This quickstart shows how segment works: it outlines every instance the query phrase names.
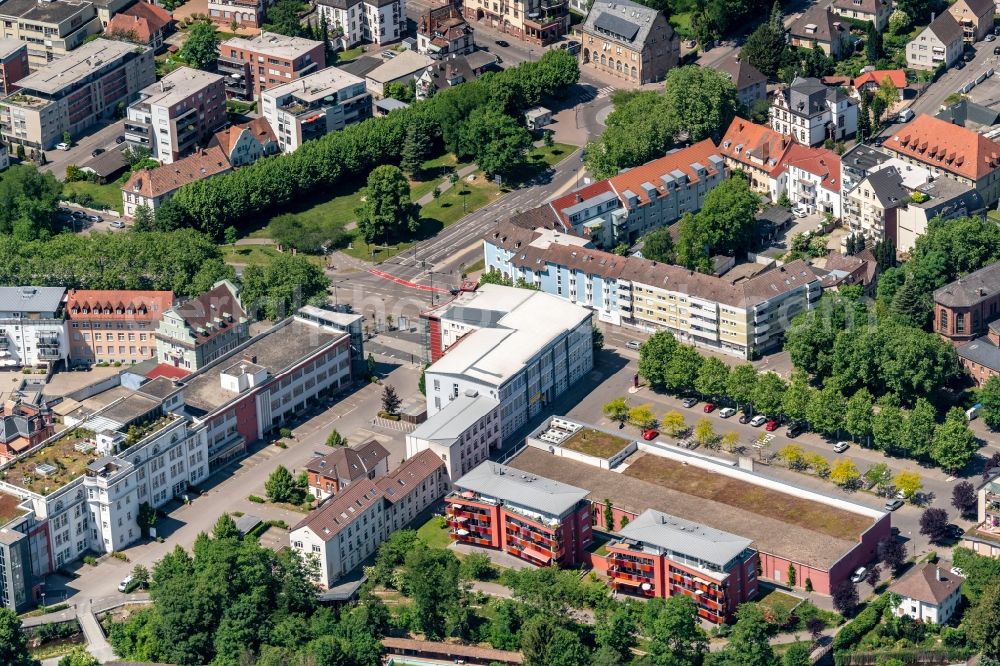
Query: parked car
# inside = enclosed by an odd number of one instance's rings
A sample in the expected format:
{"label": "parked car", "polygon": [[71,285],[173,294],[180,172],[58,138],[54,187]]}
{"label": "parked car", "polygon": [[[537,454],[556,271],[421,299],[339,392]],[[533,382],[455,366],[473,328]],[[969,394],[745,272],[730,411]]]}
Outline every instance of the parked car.
{"label": "parked car", "polygon": [[392,59],[396,57],[396,53],[390,50],[382,50],[381,55],[386,59]]}
{"label": "parked car", "polygon": [[765,426],[765,431],[772,432],[776,430],[778,426],[778,422],[774,420],[768,420]]}
{"label": "parked car", "polygon": [[960,539],[964,536],[965,532],[959,525],[953,524],[949,524],[947,527],[947,535],[952,539],[956,540]]}
{"label": "parked car", "polygon": [[995,35],[991,34],[987,34],[985,38],[985,41],[990,42],[995,41],[996,37]]}
{"label": "parked car", "polygon": [[496,40],[495,43],[498,46],[505,48],[509,47],[510,45],[507,41],[503,40]]}
{"label": "parked car", "polygon": [[643,439],[647,441],[651,441],[656,439],[659,435],[658,431],[654,429],[648,429],[643,432]]}
{"label": "parked car", "polygon": [[123,135],[119,135],[115,140],[116,145],[119,145],[125,142],[125,138]]}
{"label": "parked car", "polygon": [[973,61],[974,57],[975,56],[971,53],[967,52],[963,54],[963,61],[967,63]]}
{"label": "parked car", "polygon": [[123,229],[126,225],[120,220],[114,220],[110,222],[110,227],[118,229]]}
{"label": "parked car", "polygon": [[887,501],[884,506],[885,511],[891,512],[901,508],[904,504],[903,500],[894,498]]}
{"label": "parked car", "polygon": [[838,453],[841,453],[847,450],[850,446],[848,442],[844,441],[839,441],[834,445],[833,450]]}
{"label": "parked car", "polygon": [[742,424],[746,424],[750,422],[752,418],[750,415],[745,412],[744,411],[739,418],[739,422]]}
{"label": "parked car", "polygon": [[796,422],[789,425],[786,430],[786,436],[792,438],[796,437],[805,431],[805,427],[802,423]]}
{"label": "parked car", "polygon": [[881,147],[884,143],[886,139],[885,137],[880,136],[875,138],[872,142],[873,145],[877,147]]}
{"label": "parked car", "polygon": [[125,591],[131,583],[133,579],[133,575],[129,575],[121,581],[118,585],[118,591],[121,592],[125,592]]}
{"label": "parked car", "polygon": [[712,403],[706,403],[703,408],[704,413],[710,413],[714,411],[716,406]]}
{"label": "parked car", "polygon": [[76,210],[71,213],[72,217],[79,219],[83,219],[87,216],[86,215],[83,211],[79,210]]}
{"label": "parked car", "polygon": [[761,415],[757,415],[750,420],[750,425],[754,427],[759,427],[765,424],[769,420],[765,416]]}
{"label": "parked car", "polygon": [[106,151],[102,148],[95,148],[91,153],[92,157],[96,157],[105,152]]}
{"label": "parked car", "polygon": [[855,570],[851,577],[851,581],[854,583],[858,583],[862,581],[865,577],[867,573],[866,567],[860,567]]}
{"label": "parked car", "polygon": [[914,118],[914,112],[908,108],[901,111],[898,116],[900,122],[908,122]]}
{"label": "parked car", "polygon": [[63,151],[67,151],[70,149],[70,145],[65,142],[61,142],[56,145],[56,149],[59,150]]}
{"label": "parked car", "polygon": [[641,343],[636,340],[630,340],[626,342],[625,347],[631,350],[637,351],[641,348]]}
{"label": "parked car", "polygon": [[735,415],[736,411],[735,409],[730,407],[722,408],[719,413],[720,417],[725,418],[729,418],[734,415]]}
{"label": "parked car", "polygon": [[89,221],[97,223],[98,222],[102,222],[103,220],[104,219],[99,216],[95,215],[87,215],[86,218]]}
{"label": "parked car", "polygon": [[682,406],[686,408],[690,408],[696,405],[698,401],[696,398],[691,397],[687,397],[682,400]]}
{"label": "parked car", "polygon": [[964,62],[960,60],[956,62],[955,67],[956,69],[961,70],[965,68],[965,62]]}
{"label": "parked car", "polygon": [[794,208],[792,211],[793,215],[797,218],[805,218],[808,214],[805,209],[798,208]]}

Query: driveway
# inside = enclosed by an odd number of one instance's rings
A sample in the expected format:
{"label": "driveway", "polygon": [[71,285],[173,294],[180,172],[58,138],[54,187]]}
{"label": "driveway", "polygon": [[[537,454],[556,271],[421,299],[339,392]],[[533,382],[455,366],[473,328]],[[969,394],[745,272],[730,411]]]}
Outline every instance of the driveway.
{"label": "driveway", "polygon": [[65,180],[65,168],[70,165],[81,165],[90,160],[94,149],[99,148],[109,150],[116,147],[115,140],[117,136],[124,136],[123,121],[119,120],[107,125],[97,125],[89,129],[87,135],[74,137],[75,144],[69,151],[62,151],[54,149],[44,152],[48,162],[39,170],[51,172],[60,180]]}

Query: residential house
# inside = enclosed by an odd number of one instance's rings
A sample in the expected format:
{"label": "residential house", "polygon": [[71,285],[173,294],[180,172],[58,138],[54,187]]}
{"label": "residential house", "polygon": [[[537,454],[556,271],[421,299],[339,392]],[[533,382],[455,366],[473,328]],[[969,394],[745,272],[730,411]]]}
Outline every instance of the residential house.
{"label": "residential house", "polygon": [[326,20],[329,27],[331,40],[338,42],[341,48],[348,49],[362,42],[367,42],[382,45],[399,41],[406,31],[405,0],[317,0],[315,5],[318,16]]}
{"label": "residential house", "polygon": [[232,125],[221,131],[216,132],[210,145],[220,147],[233,167],[247,166],[264,157],[281,153],[281,147],[274,132],[266,119],[259,117],[248,122]]}
{"label": "residential house", "polygon": [[943,12],[912,40],[906,45],[906,62],[908,67],[927,71],[933,70],[941,66],[949,68],[961,58],[964,49],[963,32],[962,28],[949,12]]}
{"label": "residential house", "polygon": [[138,100],[129,105],[124,125],[126,142],[131,146],[150,150],[150,156],[164,164],[170,164],[209,142],[214,132],[227,122],[224,76],[183,66],[166,74],[163,78],[140,91]]}
{"label": "residential house", "polygon": [[584,561],[586,550],[593,541],[590,507],[587,490],[534,475],[487,460],[454,482],[454,489],[446,498],[446,512],[451,539],[458,543],[503,551],[537,566],[556,564],[571,567]]}
{"label": "residential house", "polygon": [[13,286],[0,288],[0,367],[49,367],[67,358],[69,349],[65,328],[64,313],[65,289],[60,287]]}
{"label": "residential house", "polygon": [[273,3],[268,0],[208,0],[207,5],[209,19],[220,28],[226,26],[229,30],[233,26],[246,29],[260,29],[265,23],[267,7]]}
{"label": "residential house", "polygon": [[592,316],[588,309],[543,292],[486,284],[474,292],[462,292],[455,299],[421,314],[428,333],[430,366],[425,370],[427,413],[429,418],[469,390],[499,401],[501,437],[505,440],[593,369]]}
{"label": "residential house", "polygon": [[790,147],[781,163],[782,168],[777,174],[777,191],[786,193],[795,206],[810,213],[827,214],[838,220],[842,215],[841,198],[841,159],[835,152],[824,148],[814,148],[797,144]]}
{"label": "residential house", "polygon": [[920,165],[929,169],[935,178],[943,176],[954,180],[978,191],[986,207],[993,207],[1000,199],[1000,143],[968,129],[954,125],[934,117],[922,114],[914,120],[901,128],[883,144],[883,149],[910,163]]}
{"label": "residential house", "polygon": [[7,400],[0,408],[0,465],[10,462],[19,455],[42,442],[53,434],[52,417],[51,410],[46,407],[39,392],[33,399],[23,399],[19,397]]}
{"label": "residential house", "polygon": [[283,151],[287,153],[297,149],[306,141],[320,137],[366,119],[372,117],[371,96],[367,91],[364,80],[335,67],[328,67],[285,84],[269,88],[261,92],[262,115],[269,123]]}
{"label": "residential house", "polygon": [[144,206],[152,214],[180,188],[195,181],[225,173],[231,170],[231,166],[220,146],[211,146],[169,164],[151,169],[141,169],[133,172],[122,188],[125,218],[134,219],[138,210]]}
{"label": "residential house", "polygon": [[682,594],[692,600],[700,617],[714,624],[721,624],[734,617],[737,606],[756,597],[758,557],[750,539],[686,520],[652,509],[647,509],[618,531],[616,537],[606,545],[607,572],[612,589],[619,593],[647,598],[667,598]]}
{"label": "residential house", "polygon": [[156,353],[155,331],[163,315],[173,305],[174,294],[170,291],[73,290],[67,293],[65,310],[69,337],[69,361],[71,365],[89,366],[95,363],[113,363],[132,364],[154,357]]}
{"label": "residential house", "polygon": [[467,20],[481,22],[493,29],[520,40],[539,46],[544,46],[557,41],[569,31],[570,21],[567,0],[513,0],[508,3],[499,4],[488,0],[462,0],[463,12]]}
{"label": "residential house", "polygon": [[777,191],[773,189],[776,178],[781,169],[781,163],[793,142],[792,136],[779,133],[765,126],[755,124],[738,116],[732,121],[718,148],[730,170],[741,170],[747,175],[752,190],[769,196],[772,201],[776,201],[779,195]]}
{"label": "residential house", "polygon": [[18,40],[27,44],[28,58],[32,70],[39,70],[55,60],[62,58],[85,43],[88,36],[101,32],[102,26],[94,3],[87,0],[63,0],[48,2],[33,0],[8,0],[0,4],[0,37]]}
{"label": "residential house", "polygon": [[767,99],[767,78],[746,59],[737,55],[720,62],[716,68],[730,79],[736,87],[739,102],[744,110],[751,110],[757,103]]}
{"label": "residential house", "polygon": [[896,248],[899,253],[911,253],[918,238],[926,233],[931,220],[938,218],[942,220],[979,213],[985,209],[983,200],[978,191],[962,183],[947,178],[927,179],[912,190],[909,202],[898,211],[896,222]]}
{"label": "residential house", "polygon": [[[476,80],[484,72],[492,69],[496,66],[497,58],[487,51],[476,51],[467,55],[453,55],[433,62],[425,68],[421,74],[415,79],[415,94],[417,101],[429,98],[439,90],[463,83]],[[529,116],[530,111],[524,115]]]}
{"label": "residential house", "polygon": [[893,165],[870,172],[848,195],[844,203],[844,214],[851,232],[863,234],[869,243],[875,243],[887,238],[896,241],[896,216],[899,209],[905,206],[910,199],[910,191],[904,186],[903,175]]}
{"label": "residential house", "polygon": [[626,0],[594,0],[586,20],[575,29],[582,46],[579,55],[582,69],[589,68],[638,84],[652,83],[663,80],[670,69],[677,66],[680,56],[680,40],[663,12]]}
{"label": "residential house", "polygon": [[474,30],[467,22],[459,9],[455,5],[447,4],[442,6],[432,8],[420,17],[417,28],[417,51],[424,55],[435,54],[441,56],[452,54],[468,54],[475,51]]}
{"label": "residential house", "polygon": [[342,492],[353,483],[361,479],[371,480],[388,473],[388,461],[389,453],[381,443],[373,438],[356,447],[341,447],[328,454],[316,457],[306,464],[309,491],[317,500],[324,501]]}
{"label": "residential house", "polygon": [[913,568],[890,586],[888,591],[899,599],[893,611],[897,616],[904,616],[925,624],[947,624],[954,614],[962,598],[961,587],[965,579],[955,573],[947,563],[942,561],[924,563]]}
{"label": "residential house", "polygon": [[993,31],[994,23],[994,15],[996,11],[994,0],[957,0],[945,9],[955,20],[961,28],[964,42],[970,44],[980,41]]}
{"label": "residential house", "polygon": [[827,139],[841,141],[856,133],[858,120],[858,104],[841,89],[824,86],[818,79],[796,77],[790,86],[779,91],[774,95],[769,112],[771,127],[777,132],[790,135],[799,143],[809,146],[821,145]]}
{"label": "residential house", "polygon": [[411,457],[424,450],[432,450],[444,463],[450,480],[455,481],[486,460],[501,444],[499,404],[497,400],[470,390],[454,399],[406,436],[406,456]]}
{"label": "residential house", "polygon": [[154,53],[160,52],[164,47],[164,39],[173,22],[171,15],[158,5],[148,2],[136,2],[120,13],[115,14],[105,28],[105,34],[109,36],[115,36],[133,41],[153,49]]}
{"label": "residential house", "polygon": [[818,3],[813,5],[802,14],[791,26],[789,32],[790,43],[794,46],[809,49],[818,47],[835,60],[850,54],[852,42],[848,28],[839,18],[828,5]]}
{"label": "residential house", "polygon": [[395,56],[369,72],[366,76],[366,86],[371,93],[378,98],[385,97],[385,86],[391,83],[402,83],[407,84],[412,80],[416,79],[430,66],[435,62],[431,57],[412,51],[407,50],[399,53]]}
{"label": "residential house", "polygon": [[878,271],[878,265],[870,251],[866,249],[856,255],[845,255],[835,251],[827,256],[823,267],[822,286],[824,290],[839,291],[841,287],[858,285],[862,287],[864,295],[874,296]]}
{"label": "residential house", "polygon": [[6,96],[14,92],[17,88],[16,83],[29,74],[29,66],[26,43],[14,38],[0,38],[0,96]]}
{"label": "residential house", "polygon": [[263,90],[289,82],[326,67],[325,47],[321,42],[298,37],[293,37],[266,32],[252,38],[235,37],[219,44],[218,72],[226,76],[226,90],[228,97],[248,100],[257,99]]}
{"label": "residential house", "polygon": [[[18,81],[18,90],[0,100],[0,132],[7,142],[36,150],[48,150],[63,140],[64,131],[77,138],[94,125],[112,118],[119,109],[119,104],[126,104],[135,99],[139,92],[156,80],[152,50],[131,43],[96,38],[55,62],[36,69]],[[65,4],[52,2],[45,5]]]}
{"label": "residential house", "polygon": [[892,159],[892,155],[878,147],[865,144],[857,143],[846,151],[841,157],[841,186],[842,197],[845,201],[842,208],[846,209],[846,197],[869,173],[875,170],[883,163]]}
{"label": "residential house", "polygon": [[900,91],[901,97],[908,84],[905,71],[901,69],[895,69],[891,70],[873,70],[861,74],[853,80],[852,84],[857,94],[868,94],[873,95],[879,91],[883,82],[887,79],[891,82],[896,89]]}
{"label": "residential house", "polygon": [[410,525],[428,509],[438,504],[447,491],[449,484],[443,463],[431,451],[422,451],[385,476],[360,479],[313,511],[289,531],[290,546],[304,559],[313,559],[319,566],[316,583],[328,589],[345,575],[365,562],[392,533]]}
{"label": "residential house", "polygon": [[831,9],[837,15],[857,21],[866,21],[874,24],[875,29],[879,32],[883,32],[888,27],[888,20],[893,10],[893,0],[834,0]]}
{"label": "residential house", "polygon": [[177,305],[164,312],[156,329],[156,357],[162,363],[193,372],[230,353],[249,339],[249,323],[245,312],[240,302],[238,289],[228,279],[216,283],[211,290]]}

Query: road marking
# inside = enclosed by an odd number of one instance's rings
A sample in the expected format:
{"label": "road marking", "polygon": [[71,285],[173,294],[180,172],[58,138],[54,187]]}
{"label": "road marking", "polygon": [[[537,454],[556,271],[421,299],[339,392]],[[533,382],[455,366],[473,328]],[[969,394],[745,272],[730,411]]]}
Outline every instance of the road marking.
{"label": "road marking", "polygon": [[600,88],[597,92],[596,98],[600,99],[604,98],[608,96],[615,90],[614,86],[608,86]]}

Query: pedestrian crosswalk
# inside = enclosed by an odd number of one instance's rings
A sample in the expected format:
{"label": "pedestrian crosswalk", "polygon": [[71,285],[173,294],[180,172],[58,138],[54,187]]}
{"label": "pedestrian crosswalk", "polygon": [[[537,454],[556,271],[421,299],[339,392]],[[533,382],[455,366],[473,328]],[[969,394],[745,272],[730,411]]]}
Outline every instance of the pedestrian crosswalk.
{"label": "pedestrian crosswalk", "polygon": [[615,89],[615,87],[609,85],[596,90],[592,89],[588,89],[579,97],[579,103],[587,103],[595,99],[600,99],[609,96]]}
{"label": "pedestrian crosswalk", "polygon": [[606,97],[610,95],[615,89],[613,86],[607,86],[600,88],[597,92],[597,97],[598,99]]}
{"label": "pedestrian crosswalk", "polygon": [[415,429],[415,425],[401,420],[398,421],[387,419],[376,415],[372,422],[373,425],[382,428],[407,433],[411,432]]}

